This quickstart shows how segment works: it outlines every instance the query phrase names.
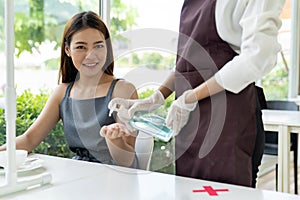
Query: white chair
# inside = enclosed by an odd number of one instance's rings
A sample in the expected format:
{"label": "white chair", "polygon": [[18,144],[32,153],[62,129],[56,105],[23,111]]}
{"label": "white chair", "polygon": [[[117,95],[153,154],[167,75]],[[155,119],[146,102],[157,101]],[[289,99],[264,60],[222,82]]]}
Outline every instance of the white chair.
{"label": "white chair", "polygon": [[139,167],[140,169],[149,170],[152,153],[153,151],[154,141],[153,137],[143,132],[139,131],[138,135],[136,139],[135,149],[137,157],[139,163]]}

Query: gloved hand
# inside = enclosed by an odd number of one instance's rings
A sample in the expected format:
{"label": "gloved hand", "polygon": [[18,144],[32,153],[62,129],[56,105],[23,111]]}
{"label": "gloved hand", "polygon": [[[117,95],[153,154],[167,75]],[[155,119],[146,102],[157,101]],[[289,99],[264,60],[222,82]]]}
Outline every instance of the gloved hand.
{"label": "gloved hand", "polygon": [[173,129],[173,134],[175,137],[186,124],[189,118],[190,112],[194,110],[196,108],[198,101],[197,101],[193,103],[188,103],[190,104],[185,103],[186,97],[189,93],[194,92],[191,90],[187,90],[178,98],[173,102],[169,109],[166,119],[166,124],[168,128]]}
{"label": "gloved hand", "polygon": [[165,103],[165,100],[162,94],[158,89],[155,93],[148,97],[144,99],[138,99],[134,100],[130,99],[116,98],[112,99],[108,105],[108,107],[110,110],[110,116],[113,111],[119,112],[117,114],[117,115],[120,120],[124,123],[128,123],[129,121],[133,116],[136,111],[146,111],[150,112],[155,109],[159,107]]}

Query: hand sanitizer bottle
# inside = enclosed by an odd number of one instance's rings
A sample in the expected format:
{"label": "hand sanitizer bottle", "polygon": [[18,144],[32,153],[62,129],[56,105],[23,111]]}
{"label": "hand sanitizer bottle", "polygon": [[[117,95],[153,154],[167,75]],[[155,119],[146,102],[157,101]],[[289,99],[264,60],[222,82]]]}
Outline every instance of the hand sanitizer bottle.
{"label": "hand sanitizer bottle", "polygon": [[146,133],[155,137],[165,142],[167,142],[172,138],[173,134],[173,130],[170,129],[166,126],[164,118],[160,116],[155,114],[142,111],[137,111],[134,115],[134,117],[130,120],[130,124],[133,128]]}

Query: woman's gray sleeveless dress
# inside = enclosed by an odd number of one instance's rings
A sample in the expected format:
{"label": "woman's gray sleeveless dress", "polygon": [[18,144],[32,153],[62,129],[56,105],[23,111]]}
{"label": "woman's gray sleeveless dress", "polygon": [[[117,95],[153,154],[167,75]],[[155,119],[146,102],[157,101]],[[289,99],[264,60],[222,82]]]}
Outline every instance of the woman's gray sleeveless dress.
{"label": "woman's gray sleeveless dress", "polygon": [[[117,83],[118,79],[114,79],[111,85],[106,96],[91,99],[81,100],[70,98],[70,92],[74,82],[70,83],[67,88],[65,95],[60,104],[60,113],[64,128],[65,136],[71,151],[77,154],[73,159],[84,160],[94,162],[98,162],[106,164],[116,164],[111,156],[106,142],[104,137],[100,136],[99,132],[102,126],[111,124],[116,122],[113,117],[109,117],[109,113],[108,104],[112,98],[112,94],[116,83]],[[136,167],[137,163],[136,158],[135,161],[131,167]]]}

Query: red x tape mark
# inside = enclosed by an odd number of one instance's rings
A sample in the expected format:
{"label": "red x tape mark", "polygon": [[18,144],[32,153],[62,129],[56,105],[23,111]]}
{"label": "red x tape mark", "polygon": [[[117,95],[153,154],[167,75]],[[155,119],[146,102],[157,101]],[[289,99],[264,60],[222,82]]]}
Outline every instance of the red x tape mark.
{"label": "red x tape mark", "polygon": [[217,192],[227,192],[230,190],[226,189],[214,189],[210,186],[203,186],[204,190],[193,190],[194,193],[202,192],[206,192],[211,196],[218,196]]}

